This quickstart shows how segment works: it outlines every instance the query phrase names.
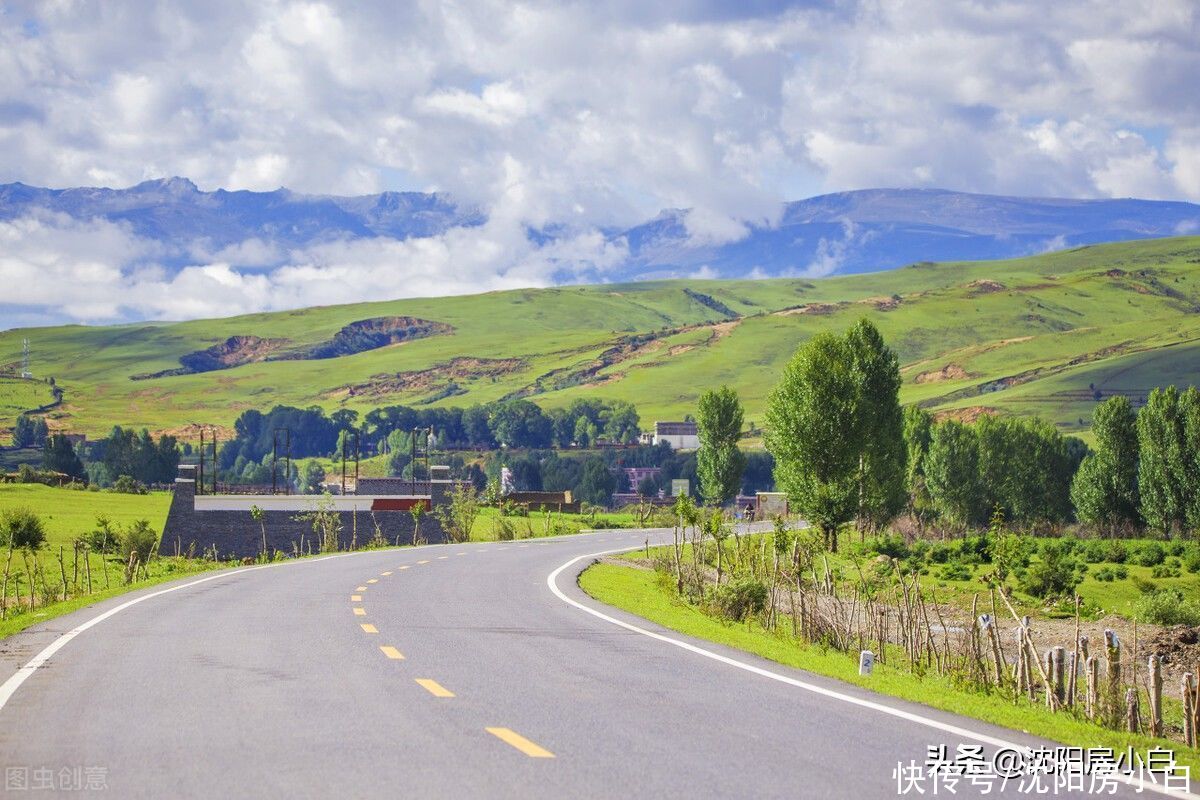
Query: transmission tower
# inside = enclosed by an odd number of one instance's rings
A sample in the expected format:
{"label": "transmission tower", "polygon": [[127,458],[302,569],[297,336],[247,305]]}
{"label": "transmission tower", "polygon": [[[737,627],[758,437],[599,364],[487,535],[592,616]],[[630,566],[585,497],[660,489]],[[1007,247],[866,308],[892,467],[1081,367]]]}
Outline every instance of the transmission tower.
{"label": "transmission tower", "polygon": [[23,338],[23,353],[21,378],[30,379],[33,377],[30,367],[30,344],[28,338]]}

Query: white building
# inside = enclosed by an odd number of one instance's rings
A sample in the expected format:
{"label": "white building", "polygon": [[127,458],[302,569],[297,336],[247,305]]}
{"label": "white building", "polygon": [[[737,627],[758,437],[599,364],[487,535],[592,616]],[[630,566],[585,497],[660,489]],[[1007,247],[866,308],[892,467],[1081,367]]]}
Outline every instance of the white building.
{"label": "white building", "polygon": [[654,442],[656,446],[665,440],[673,450],[693,450],[699,447],[697,427],[696,422],[655,422]]}

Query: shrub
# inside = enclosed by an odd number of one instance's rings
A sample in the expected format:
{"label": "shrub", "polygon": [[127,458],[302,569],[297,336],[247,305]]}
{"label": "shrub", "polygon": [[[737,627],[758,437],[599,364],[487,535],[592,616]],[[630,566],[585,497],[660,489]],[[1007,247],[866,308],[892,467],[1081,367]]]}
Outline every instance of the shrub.
{"label": "shrub", "polygon": [[1014,574],[1028,566],[1031,555],[1032,544],[1029,540],[1017,533],[1005,533],[998,536],[995,540],[992,547],[992,555],[993,573],[997,581],[1003,584],[1010,574]]}
{"label": "shrub", "polygon": [[1145,594],[1153,593],[1158,590],[1158,587],[1153,580],[1134,575],[1132,579],[1134,586],[1140,593]]}
{"label": "shrub", "polygon": [[760,581],[749,578],[743,578],[718,587],[713,595],[713,604],[722,616],[733,621],[743,621],[750,615],[766,609],[768,594],[767,586]]}
{"label": "shrub", "polygon": [[954,547],[946,542],[936,542],[931,545],[928,554],[928,559],[931,563],[942,564],[947,563],[954,554]]}
{"label": "shrub", "polygon": [[1113,582],[1115,578],[1115,575],[1112,569],[1108,567],[1103,567],[1095,572],[1093,575],[1094,579],[1101,582]]}
{"label": "shrub", "polygon": [[1129,555],[1129,559],[1134,563],[1142,566],[1151,567],[1161,564],[1166,559],[1166,554],[1165,550],[1160,543],[1152,541],[1142,543],[1132,550]]}
{"label": "shrub", "polygon": [[1200,546],[1192,545],[1184,552],[1182,559],[1182,563],[1184,567],[1188,572],[1195,573],[1200,572]]}
{"label": "shrub", "polygon": [[90,550],[99,553],[116,553],[120,548],[121,533],[118,527],[111,522],[106,516],[96,516],[96,528],[80,537]]}
{"label": "shrub", "polygon": [[1082,542],[1078,552],[1085,562],[1091,564],[1109,561],[1108,555],[1109,551],[1109,542],[1094,539]]}
{"label": "shrub", "polygon": [[1152,578],[1158,579],[1165,578],[1176,578],[1181,576],[1179,568],[1166,563],[1153,567],[1151,574]]}
{"label": "shrub", "polygon": [[958,559],[965,564],[976,564],[990,562],[992,558],[992,544],[989,536],[986,532],[975,536],[966,536],[959,542],[958,553]]}
{"label": "shrub", "polygon": [[966,581],[970,580],[973,574],[969,565],[960,561],[956,561],[946,565],[941,569],[940,576],[943,580]]}
{"label": "shrub", "polygon": [[147,494],[148,491],[145,485],[128,475],[121,475],[114,482],[111,488],[113,492],[132,494]]}
{"label": "shrub", "polygon": [[136,553],[140,564],[145,564],[149,559],[150,555],[157,543],[159,538],[156,532],[152,530],[147,520],[138,520],[130,525],[120,536],[120,552],[126,562],[129,560],[131,554]]}
{"label": "shrub", "polygon": [[1078,563],[1071,554],[1068,547],[1057,541],[1051,540],[1044,543],[1041,549],[1039,560],[1031,564],[1021,577],[1020,586],[1022,591],[1040,599],[1072,595],[1082,578],[1082,571]]}
{"label": "shrub", "polygon": [[1196,626],[1200,625],[1200,603],[1185,597],[1179,589],[1165,589],[1150,592],[1142,596],[1135,604],[1135,615],[1140,621],[1163,625],[1181,625]]}
{"label": "shrub", "polygon": [[46,536],[44,525],[40,517],[27,507],[21,506],[0,511],[0,545],[6,547],[10,545],[15,548],[39,549],[45,544]]}
{"label": "shrub", "polygon": [[1128,557],[1128,549],[1123,541],[1113,539],[1106,542],[1106,554],[1103,560],[1113,563],[1125,563]]}
{"label": "shrub", "polygon": [[867,540],[865,548],[867,552],[872,552],[889,558],[902,560],[908,557],[911,552],[903,538],[897,535],[884,534]]}

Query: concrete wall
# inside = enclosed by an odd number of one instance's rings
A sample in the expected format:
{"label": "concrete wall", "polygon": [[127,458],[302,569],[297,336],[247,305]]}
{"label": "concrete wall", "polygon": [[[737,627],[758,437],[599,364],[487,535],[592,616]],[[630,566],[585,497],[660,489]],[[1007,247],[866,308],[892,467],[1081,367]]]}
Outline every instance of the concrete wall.
{"label": "concrete wall", "polygon": [[[315,541],[311,523],[295,517],[316,507],[316,496],[265,496],[195,495],[194,465],[181,465],[159,550],[166,555],[202,555],[215,547],[218,559],[256,557],[262,550],[263,530],[248,510],[253,505],[262,508],[268,551],[292,552],[320,552],[320,541]],[[349,549],[353,543],[360,548],[373,538],[377,523],[389,544],[413,544],[414,522],[409,511],[369,511],[371,502],[378,498],[344,496],[331,498],[341,521],[340,548]],[[421,538],[427,542],[445,542],[445,535],[435,517],[426,512],[420,523]],[[445,495],[435,487],[435,503]]]}

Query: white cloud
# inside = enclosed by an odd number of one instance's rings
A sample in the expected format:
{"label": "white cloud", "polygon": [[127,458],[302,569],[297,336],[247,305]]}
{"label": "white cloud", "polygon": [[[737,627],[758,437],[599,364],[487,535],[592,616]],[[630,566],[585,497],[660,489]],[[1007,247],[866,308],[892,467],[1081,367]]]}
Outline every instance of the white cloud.
{"label": "white cloud", "polygon": [[[415,286],[443,287],[431,271],[439,264],[461,271],[475,288],[602,271],[606,256],[592,238],[597,227],[635,224],[666,208],[687,208],[686,227],[697,244],[737,240],[750,224],[773,223],[781,201],[826,191],[883,186],[921,186],[1028,195],[1200,197],[1200,46],[1200,7],[1190,0],[1134,4],[1021,0],[949,4],[936,0],[861,0],[831,5],[672,3],[557,4],[467,0],[458,3],[228,2],[165,1],[152,4],[107,2],[0,6],[0,180],[54,186],[131,184],[150,177],[184,174],[204,188],[292,189],[317,193],[366,193],[388,188],[446,191],[486,211],[496,224],[454,232],[425,243],[375,243],[353,251],[278,255],[269,243],[244,243],[223,254],[191,242],[199,266],[185,277],[222,295],[230,281],[261,303],[304,291],[287,283],[291,272],[221,274],[218,264],[315,270],[335,293],[338,276],[391,274],[376,262],[407,265]],[[550,224],[566,225],[574,244],[550,253],[528,246],[518,232]],[[89,259],[66,242],[58,257],[31,231],[49,271]],[[163,315],[176,314],[165,291],[131,294]],[[109,261],[130,274],[151,257],[141,252]],[[77,307],[96,314],[109,306],[81,295]],[[813,269],[837,262],[835,241]],[[597,262],[565,263],[577,247]]]}

